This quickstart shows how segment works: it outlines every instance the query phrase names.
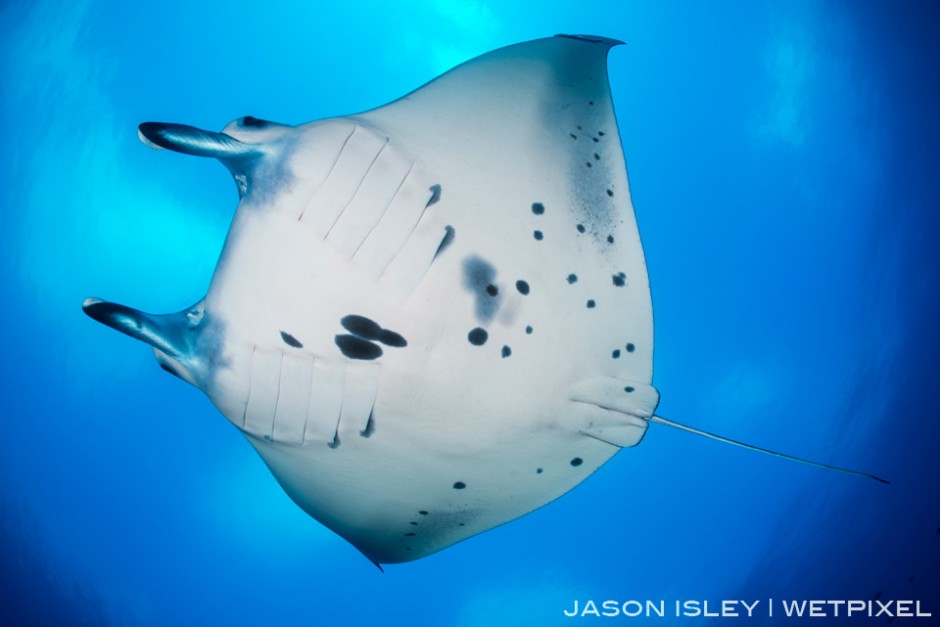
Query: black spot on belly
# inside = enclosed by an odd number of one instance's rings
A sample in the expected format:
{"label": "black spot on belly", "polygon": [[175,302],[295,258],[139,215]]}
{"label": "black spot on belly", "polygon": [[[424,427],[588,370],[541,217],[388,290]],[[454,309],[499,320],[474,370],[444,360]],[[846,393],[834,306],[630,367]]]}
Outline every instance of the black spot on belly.
{"label": "black spot on belly", "polygon": [[592,138],[593,142],[598,143],[599,141],[599,139],[597,138]]}
{"label": "black spot on belly", "polygon": [[594,153],[593,157],[594,155],[595,160],[600,160],[600,155],[598,153]]}
{"label": "black spot on belly", "polygon": [[381,326],[373,320],[361,315],[350,314],[342,318],[340,322],[343,327],[348,331],[353,334],[368,340],[376,340],[382,330]]}
{"label": "black spot on belly", "polygon": [[464,482],[458,481],[453,484],[453,488],[458,490],[466,488],[466,484]]}
{"label": "black spot on belly", "polygon": [[516,283],[516,287],[518,292],[523,295],[528,295],[530,291],[530,286],[526,281],[522,280],[518,280]]}
{"label": "black spot on belly", "polygon": [[345,357],[352,359],[363,360],[375,360],[383,354],[381,347],[359,337],[351,335],[336,335],[335,342]]}
{"label": "black spot on belly", "polygon": [[502,357],[505,358],[509,357],[511,354],[511,349],[508,345],[504,345],[502,348],[501,353]]}
{"label": "black spot on belly", "polygon": [[609,197],[612,197],[614,194],[612,190],[611,189],[607,189],[606,192]]}
{"label": "black spot on belly", "polygon": [[582,224],[578,224],[576,228],[579,233],[585,233],[586,229],[584,225]]}
{"label": "black spot on belly", "polygon": [[570,462],[571,465],[575,467],[580,466],[583,462],[583,460],[579,457],[574,457]]}
{"label": "black spot on belly", "polygon": [[427,202],[426,207],[430,207],[440,201],[442,189],[440,184],[433,184],[429,189],[433,194]]}
{"label": "black spot on belly", "polygon": [[486,343],[488,336],[488,332],[482,328],[478,327],[471,330],[468,334],[468,339],[470,343],[477,346],[481,346]]}
{"label": "black spot on belly", "polygon": [[625,348],[626,348],[627,351],[632,353],[635,349],[635,345],[632,343],[628,343]]}
{"label": "black spot on belly", "polygon": [[586,306],[587,308],[591,309],[596,307],[596,302],[592,299],[587,301]]}
{"label": "black spot on belly", "polygon": [[608,243],[613,244],[614,242],[615,241],[613,236],[612,235],[608,235],[607,237],[607,241]]}
{"label": "black spot on belly", "polygon": [[594,101],[588,101],[588,103],[591,107],[592,106],[594,105]]}
{"label": "black spot on belly", "polygon": [[538,230],[533,231],[533,236],[536,240],[540,241],[543,239],[543,235],[542,231]]}
{"label": "black spot on belly", "polygon": [[472,293],[475,299],[475,316],[481,322],[488,322],[494,317],[499,308],[502,299],[498,295],[498,290],[494,293],[496,289],[495,280],[496,270],[491,264],[479,257],[473,256],[465,259],[463,263],[463,276],[464,287]]}
{"label": "black spot on belly", "polygon": [[626,282],[626,277],[625,273],[620,272],[612,276],[612,282],[614,286],[621,287],[625,286]]}
{"label": "black spot on belly", "polygon": [[447,225],[445,228],[445,234],[438,247],[432,260],[435,259],[443,253],[452,243],[455,237],[455,230],[453,226]]}
{"label": "black spot on belly", "polygon": [[408,524],[415,526],[419,525],[418,524],[418,522],[414,521],[412,521]]}
{"label": "black spot on belly", "polygon": [[388,346],[394,347],[398,347],[398,348],[407,346],[407,342],[404,337],[399,334],[389,330],[383,329],[379,336],[376,339],[380,342]]}
{"label": "black spot on belly", "polygon": [[533,332],[533,327],[531,326],[526,326],[525,330],[526,334],[532,334]]}
{"label": "black spot on belly", "polygon": [[620,357],[621,353],[622,352],[618,349],[616,349],[612,351],[612,358],[617,359]]}
{"label": "black spot on belly", "polygon": [[543,469],[541,468],[537,468],[536,472],[537,474],[541,474],[543,473]]}
{"label": "black spot on belly", "polygon": [[569,284],[573,284],[577,282],[579,280],[578,279],[577,275],[572,273],[568,275],[566,279]]}
{"label": "black spot on belly", "polygon": [[302,348],[303,344],[290,334],[284,331],[280,331],[281,338],[286,344],[292,347],[298,348]]}
{"label": "black spot on belly", "polygon": [[586,163],[585,161],[586,167],[591,168],[592,168],[592,163],[589,161],[587,161]]}
{"label": "black spot on belly", "polygon": [[388,346],[397,347],[403,347],[407,346],[407,342],[404,337],[397,333],[383,328],[376,322],[364,316],[351,314],[342,318],[340,322],[343,327],[352,334],[366,340],[377,341]]}
{"label": "black spot on belly", "polygon": [[412,532],[411,532],[403,534],[407,537],[412,537],[416,535],[416,533]]}
{"label": "black spot on belly", "polygon": [[428,511],[422,510],[421,509],[418,513],[425,516],[428,515]]}
{"label": "black spot on belly", "polygon": [[600,136],[604,136],[606,134],[602,131],[598,131],[598,135]]}
{"label": "black spot on belly", "polygon": [[531,207],[532,213],[536,215],[543,215],[545,211],[545,208],[542,202],[534,202]]}
{"label": "black spot on belly", "polygon": [[575,134],[571,133],[569,133],[569,136],[573,139],[577,139],[577,136]]}
{"label": "black spot on belly", "polygon": [[631,386],[626,386],[623,390],[627,393],[631,393],[635,391],[635,388]]}

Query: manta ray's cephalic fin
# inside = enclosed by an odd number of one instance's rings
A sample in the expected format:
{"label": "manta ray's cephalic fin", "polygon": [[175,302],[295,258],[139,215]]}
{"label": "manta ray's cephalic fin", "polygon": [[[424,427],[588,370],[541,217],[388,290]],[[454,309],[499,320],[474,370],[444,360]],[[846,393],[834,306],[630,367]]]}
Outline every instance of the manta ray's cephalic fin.
{"label": "manta ray's cephalic fin", "polygon": [[83,311],[92,318],[116,330],[150,345],[170,357],[177,359],[188,357],[192,351],[186,332],[192,325],[187,314],[190,310],[172,314],[155,315],[142,312],[129,307],[95,298],[88,298],[83,303]]}
{"label": "manta ray's cephalic fin", "polygon": [[225,133],[209,131],[188,125],[156,122],[146,122],[139,125],[138,134],[141,140],[149,146],[159,149],[167,149],[186,154],[207,157],[214,157],[224,162],[252,156],[258,153],[257,147],[240,141]]}

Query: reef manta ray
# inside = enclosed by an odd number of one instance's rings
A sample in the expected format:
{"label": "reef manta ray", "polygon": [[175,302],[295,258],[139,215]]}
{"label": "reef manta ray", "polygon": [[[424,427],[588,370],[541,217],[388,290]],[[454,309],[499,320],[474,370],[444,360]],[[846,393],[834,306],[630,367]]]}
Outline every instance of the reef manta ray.
{"label": "reef manta ray", "polygon": [[652,384],[653,324],[650,292],[606,70],[607,52],[618,41],[592,36],[556,36],[506,47],[466,62],[397,101],[363,113],[290,126],[243,116],[217,133],[177,124],[144,123],[138,133],[151,146],[218,159],[233,174],[241,198],[208,292],[200,303],[175,314],[153,315],[97,299],[86,299],[83,310],[94,319],[152,345],[160,366],[201,389],[257,450],[287,494],[306,512],[346,539],[376,564],[412,561],[535,510],[580,484],[622,448],[639,444],[652,420],[732,442],[653,416],[660,396]]}

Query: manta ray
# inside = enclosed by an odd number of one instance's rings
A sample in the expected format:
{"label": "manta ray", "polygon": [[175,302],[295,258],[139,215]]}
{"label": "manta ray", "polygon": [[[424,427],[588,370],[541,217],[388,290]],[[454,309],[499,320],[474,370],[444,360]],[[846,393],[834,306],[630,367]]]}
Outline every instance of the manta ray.
{"label": "manta ray", "polygon": [[509,46],[468,61],[398,100],[366,112],[293,126],[247,116],[213,132],[179,124],[143,123],[138,135],[149,146],[219,160],[233,176],[240,200],[208,291],[201,301],[175,314],[153,315],[90,297],[82,306],[90,317],[150,345],[162,368],[202,390],[257,451],[287,494],[307,513],[351,543],[377,565],[415,560],[533,511],[575,488],[620,450],[639,444],[652,421],[745,446],[653,415],[660,397],[652,384],[653,316],[646,264],[631,199],[606,68],[608,51],[620,42],[602,37],[562,35]]}

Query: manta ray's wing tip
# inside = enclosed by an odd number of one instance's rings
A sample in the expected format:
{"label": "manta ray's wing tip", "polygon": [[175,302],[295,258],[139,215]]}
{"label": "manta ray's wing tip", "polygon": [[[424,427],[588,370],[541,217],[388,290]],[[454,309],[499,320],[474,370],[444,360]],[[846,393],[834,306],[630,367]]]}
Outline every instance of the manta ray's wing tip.
{"label": "manta ray's wing tip", "polygon": [[104,302],[103,300],[95,297],[88,297],[83,301],[82,306],[83,310],[87,310],[90,307],[99,303]]}

